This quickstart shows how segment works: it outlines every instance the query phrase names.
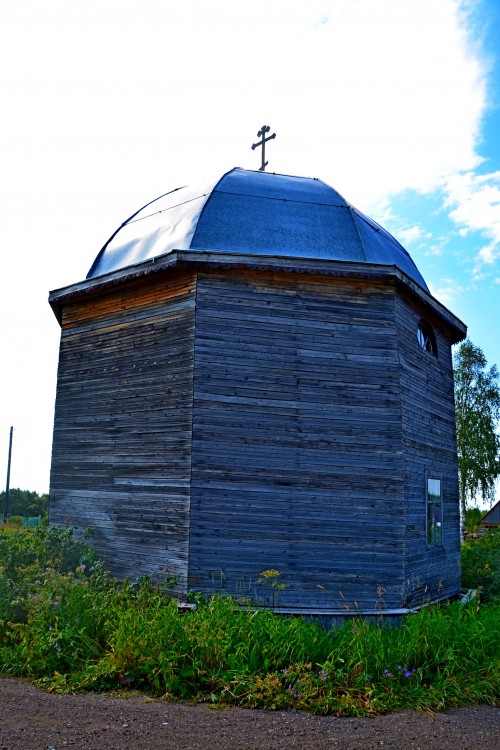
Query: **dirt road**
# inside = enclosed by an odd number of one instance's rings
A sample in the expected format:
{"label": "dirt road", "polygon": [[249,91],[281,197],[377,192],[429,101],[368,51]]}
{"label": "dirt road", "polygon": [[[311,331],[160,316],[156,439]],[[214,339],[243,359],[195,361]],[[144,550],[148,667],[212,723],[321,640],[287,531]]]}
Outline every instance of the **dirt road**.
{"label": "dirt road", "polygon": [[408,712],[370,719],[315,717],[303,712],[278,712],[239,709],[213,710],[204,706],[192,707],[153,701],[140,697],[126,699],[95,695],[61,696],[42,692],[27,682],[13,679],[0,679],[0,750],[42,750],[72,748],[84,750],[289,750],[296,748],[303,750],[455,750],[496,750],[500,745],[500,709],[486,706],[456,710],[431,716]]}

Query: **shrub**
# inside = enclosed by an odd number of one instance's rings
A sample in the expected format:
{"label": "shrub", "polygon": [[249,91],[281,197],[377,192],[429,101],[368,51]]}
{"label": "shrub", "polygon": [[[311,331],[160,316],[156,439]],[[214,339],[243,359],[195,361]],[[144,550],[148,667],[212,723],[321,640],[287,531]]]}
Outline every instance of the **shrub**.
{"label": "shrub", "polygon": [[484,513],[483,511],[476,507],[477,508],[471,508],[466,510],[465,521],[465,530],[469,533],[476,533]]}
{"label": "shrub", "polygon": [[74,570],[83,564],[90,570],[95,563],[94,552],[84,544],[73,539],[72,529],[64,529],[39,527],[35,529],[21,528],[13,533],[5,532],[0,526],[0,619],[24,620],[27,615],[27,602],[37,588],[55,572],[62,573]]}
{"label": "shrub", "polygon": [[487,531],[483,536],[476,540],[467,541],[462,547],[462,585],[467,588],[479,589],[481,600],[487,602],[500,597],[500,529],[493,529]]}
{"label": "shrub", "polygon": [[373,715],[397,709],[412,708],[429,711],[493,701],[497,698],[500,602],[430,606],[406,618],[400,627],[391,630],[365,623],[361,618],[349,619],[341,629],[329,632],[298,617],[285,617],[266,610],[244,608],[229,597],[198,598],[195,610],[181,611],[172,595],[146,577],[135,583],[119,583],[105,574],[86,546],[74,540],[70,531],[38,529],[0,537],[0,602],[14,590],[18,599],[10,603],[8,618],[0,615],[0,673],[27,676],[55,692],[112,690],[130,687],[170,699],[204,700],[213,703],[286,709],[293,708],[340,715]]}
{"label": "shrub", "polygon": [[23,518],[19,515],[13,515],[8,517],[8,521],[7,522],[15,529],[19,529],[23,527]]}

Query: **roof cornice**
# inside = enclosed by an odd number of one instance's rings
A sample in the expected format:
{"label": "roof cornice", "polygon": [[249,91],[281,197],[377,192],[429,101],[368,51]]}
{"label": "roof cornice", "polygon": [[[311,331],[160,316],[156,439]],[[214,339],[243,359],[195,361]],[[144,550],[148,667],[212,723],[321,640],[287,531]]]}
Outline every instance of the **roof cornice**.
{"label": "roof cornice", "polygon": [[271,271],[289,274],[305,274],[343,278],[371,279],[391,283],[416,300],[450,327],[452,331],[452,343],[457,343],[466,337],[467,329],[463,322],[395,265],[373,264],[373,263],[263,255],[221,253],[199,250],[194,251],[190,250],[176,250],[140,263],[49,292],[49,302],[59,322],[61,322],[63,304],[67,302],[98,293],[102,293],[117,285],[153,274],[186,268],[203,269],[233,269]]}

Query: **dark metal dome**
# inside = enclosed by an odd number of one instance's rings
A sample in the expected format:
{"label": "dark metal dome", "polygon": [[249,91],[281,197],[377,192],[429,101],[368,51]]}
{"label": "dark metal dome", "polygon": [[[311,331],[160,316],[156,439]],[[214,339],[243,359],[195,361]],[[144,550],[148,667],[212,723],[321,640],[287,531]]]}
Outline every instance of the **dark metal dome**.
{"label": "dark metal dome", "polygon": [[100,251],[87,275],[89,279],[163,255],[175,250],[207,251],[223,253],[345,261],[396,266],[428,292],[427,285],[408,253],[395,238],[372,220],[347,203],[339,193],[318,179],[251,171],[235,168],[226,174],[217,182],[209,182],[195,186],[178,188],[147,204],[121,225]]}

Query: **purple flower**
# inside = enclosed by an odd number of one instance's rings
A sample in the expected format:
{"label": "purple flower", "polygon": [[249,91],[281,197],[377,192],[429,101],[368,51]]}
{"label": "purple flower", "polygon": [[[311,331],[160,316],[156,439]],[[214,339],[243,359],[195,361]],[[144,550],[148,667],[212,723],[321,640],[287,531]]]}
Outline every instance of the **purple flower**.
{"label": "purple flower", "polygon": [[57,656],[59,656],[61,650],[57,642],[55,644],[55,648]]}
{"label": "purple flower", "polygon": [[327,672],[324,670],[320,670],[318,673],[319,676],[322,681],[325,682],[327,678]]}

